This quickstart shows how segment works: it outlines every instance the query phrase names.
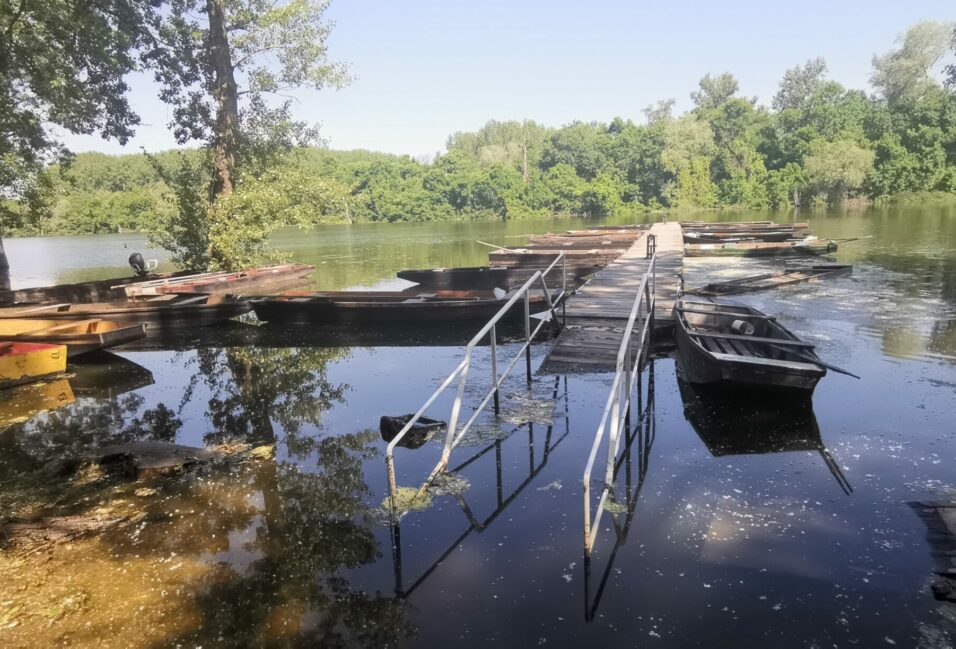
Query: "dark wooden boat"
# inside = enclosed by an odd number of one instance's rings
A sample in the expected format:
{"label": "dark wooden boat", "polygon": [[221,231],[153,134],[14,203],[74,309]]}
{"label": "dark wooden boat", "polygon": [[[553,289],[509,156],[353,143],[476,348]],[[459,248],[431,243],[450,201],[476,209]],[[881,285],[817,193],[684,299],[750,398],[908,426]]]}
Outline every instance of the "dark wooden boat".
{"label": "dark wooden boat", "polygon": [[27,304],[57,302],[83,303],[126,299],[125,286],[138,282],[161,280],[170,280],[191,275],[186,271],[155,275],[120,277],[103,280],[10,290],[0,291],[0,305],[7,306],[17,304]]}
{"label": "dark wooden boat", "polygon": [[[402,279],[416,283],[423,290],[490,290],[495,288],[510,289],[519,287],[531,277],[536,269],[483,266],[483,267],[444,268],[398,271],[397,276]],[[578,284],[590,273],[588,268],[570,267],[568,271],[568,284]],[[561,268],[557,265],[545,279],[549,286],[559,287],[561,280]]]}
{"label": "dark wooden boat", "polygon": [[680,221],[682,229],[715,232],[730,232],[771,230],[782,229],[805,230],[809,230],[809,223],[804,222],[796,223],[779,223],[770,221],[724,222]]}
{"label": "dark wooden boat", "polygon": [[826,369],[815,353],[813,345],[802,341],[773,318],[741,303],[704,298],[680,298],[675,305],[676,341],[684,376],[692,383],[724,388],[793,390],[811,394],[817,383],[826,373]]}
{"label": "dark wooden boat", "polygon": [[852,265],[838,264],[821,264],[808,266],[789,268],[785,270],[721,282],[711,283],[701,287],[684,291],[689,295],[712,296],[731,295],[766,290],[803,282],[811,282],[826,278],[845,276],[852,274]]}
{"label": "dark wooden boat", "polygon": [[489,265],[496,266],[543,269],[548,267],[555,259],[558,253],[564,252],[565,256],[564,264],[569,268],[592,268],[594,273],[621,255],[624,251],[620,249],[605,250],[591,248],[584,250],[571,250],[551,251],[518,249],[496,250],[489,253]]}
{"label": "dark wooden boat", "polygon": [[0,291],[0,306],[10,306],[18,304],[68,303],[90,303],[127,300],[129,296],[185,292],[219,294],[246,292],[263,289],[273,291],[307,283],[305,276],[314,271],[314,266],[302,264],[286,264],[233,272],[195,273],[183,271],[154,275],[121,277],[94,281]]}
{"label": "dark wooden boat", "polygon": [[[402,447],[412,449],[420,448],[436,434],[444,430],[448,424],[444,422],[424,417],[420,417],[397,445]],[[414,416],[410,414],[402,416],[381,416],[380,421],[380,431],[382,438],[385,442],[391,442],[401,431]]]}
{"label": "dark wooden boat", "polygon": [[91,352],[124,344],[145,337],[145,324],[124,324],[97,319],[92,319],[69,321],[35,318],[0,318],[0,341],[40,343],[51,345],[66,345],[69,359]]}
{"label": "dark wooden boat", "polygon": [[529,238],[529,245],[522,247],[526,249],[556,249],[561,250],[572,249],[615,248],[628,249],[638,238],[606,238],[598,236],[592,237],[564,237],[560,235],[534,235]]}
{"label": "dark wooden boat", "polygon": [[744,241],[740,242],[701,244],[685,244],[685,256],[693,257],[710,256],[776,256],[799,255],[821,255],[836,251],[838,247],[837,242],[832,240],[803,239],[796,241],[774,242]]}
{"label": "dark wooden boat", "polygon": [[251,307],[246,300],[224,295],[163,295],[150,298],[118,302],[79,304],[56,304],[37,306],[4,308],[0,310],[0,325],[6,319],[32,317],[63,320],[98,319],[121,323],[144,323],[150,335],[161,330],[183,327],[200,327],[218,324],[250,311]]}
{"label": "dark wooden boat", "polygon": [[[324,324],[335,325],[360,323],[367,326],[387,327],[415,322],[444,323],[485,322],[495,315],[508,300],[508,295],[503,291],[463,291],[409,294],[398,292],[352,292],[342,291],[309,293],[300,295],[287,294],[251,299],[250,303],[258,318],[267,322]],[[539,292],[530,294],[531,313],[543,312],[547,307],[545,296]],[[523,309],[517,307],[508,312],[508,320],[523,317]]]}
{"label": "dark wooden boat", "polygon": [[806,233],[792,230],[745,231],[737,233],[721,233],[701,231],[690,231],[684,230],[683,235],[684,243],[695,244],[720,243],[737,243],[747,241],[778,242],[802,240],[806,237]]}
{"label": "dark wooden boat", "polygon": [[274,291],[283,286],[301,285],[307,282],[304,278],[316,268],[312,265],[304,264],[282,264],[235,271],[226,271],[200,274],[167,279],[160,279],[133,283],[125,286],[125,292],[128,297],[181,293],[216,294],[228,293],[232,294],[245,293],[266,289]]}

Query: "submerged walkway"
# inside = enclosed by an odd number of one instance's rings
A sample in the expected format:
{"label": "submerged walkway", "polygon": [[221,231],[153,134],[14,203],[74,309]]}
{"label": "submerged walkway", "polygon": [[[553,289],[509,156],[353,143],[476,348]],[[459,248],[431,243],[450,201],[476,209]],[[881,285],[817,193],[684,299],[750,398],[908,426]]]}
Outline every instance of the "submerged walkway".
{"label": "submerged walkway", "polygon": [[[623,335],[638,288],[649,266],[647,255],[647,233],[631,245],[627,251],[598,273],[569,299],[566,306],[567,322],[550,353],[541,367],[541,371],[575,371],[586,372],[613,371]],[[672,309],[678,293],[683,261],[683,237],[680,223],[655,223],[648,232],[656,236],[657,249],[655,331],[663,331],[673,327]]]}

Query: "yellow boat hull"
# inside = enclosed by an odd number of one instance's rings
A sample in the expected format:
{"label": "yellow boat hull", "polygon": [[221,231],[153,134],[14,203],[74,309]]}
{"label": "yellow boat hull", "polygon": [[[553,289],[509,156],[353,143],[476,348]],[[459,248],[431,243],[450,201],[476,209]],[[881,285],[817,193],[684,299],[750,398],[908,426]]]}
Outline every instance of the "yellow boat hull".
{"label": "yellow boat hull", "polygon": [[63,345],[55,345],[32,343],[7,343],[0,346],[0,388],[5,388],[50,378],[65,373],[67,360],[67,348]]}

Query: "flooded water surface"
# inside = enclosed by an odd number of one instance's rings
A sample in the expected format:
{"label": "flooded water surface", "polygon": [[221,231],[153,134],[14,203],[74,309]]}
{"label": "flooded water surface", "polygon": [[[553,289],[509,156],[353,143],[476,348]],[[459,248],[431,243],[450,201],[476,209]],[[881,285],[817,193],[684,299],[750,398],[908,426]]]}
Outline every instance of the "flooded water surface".
{"label": "flooded water surface", "polygon": [[[248,321],[218,331],[186,332],[177,345],[142,345],[72,367],[70,378],[0,394],[0,514],[19,531],[0,551],[0,644],[6,647],[113,646],[527,647],[531,646],[950,647],[956,642],[956,605],[935,600],[930,588],[937,565],[919,504],[956,500],[956,209],[927,207],[801,216],[819,237],[868,237],[842,246],[834,258],[854,265],[853,275],[739,297],[816,345],[821,357],[863,378],[828,372],[808,405],[753,396],[730,400],[699,392],[681,380],[671,345],[662,340],[645,375],[592,554],[584,556],[582,476],[613,378],[612,374],[544,374],[525,380],[522,362],[501,390],[501,415],[483,412],[449,459],[452,472],[425,491],[417,490],[441,457],[443,434],[395,452],[396,480],[403,497],[401,517],[389,516],[386,453],[379,418],[415,412],[462,359],[467,335],[333,336],[310,327],[278,331]],[[580,221],[332,226],[307,234],[281,233],[276,245],[319,267],[312,281],[321,289],[398,285],[393,274],[403,268],[484,264],[488,247],[523,242],[522,233],[568,230]],[[142,237],[103,237],[7,241],[15,286],[121,276],[130,250],[146,250]],[[83,463],[105,446],[154,440],[217,449],[217,455],[170,474],[133,476]],[[686,286],[774,270],[782,261],[685,259]],[[464,395],[465,419],[486,394],[491,376],[491,349],[479,346]],[[427,413],[447,422],[453,395],[447,391]],[[545,340],[532,346],[534,370],[549,349]],[[767,215],[721,214],[702,218],[747,220]],[[519,345],[507,337],[499,358],[510,358]],[[591,479],[593,494],[603,487],[603,465]]]}

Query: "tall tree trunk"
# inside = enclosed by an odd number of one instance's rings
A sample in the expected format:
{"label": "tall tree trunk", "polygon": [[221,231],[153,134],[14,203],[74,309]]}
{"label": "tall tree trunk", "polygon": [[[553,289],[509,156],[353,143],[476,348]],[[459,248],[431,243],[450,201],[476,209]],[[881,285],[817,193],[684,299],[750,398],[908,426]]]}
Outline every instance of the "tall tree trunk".
{"label": "tall tree trunk", "polygon": [[207,0],[207,11],[209,23],[209,53],[214,75],[214,94],[217,104],[217,111],[214,142],[214,178],[210,189],[211,199],[232,193],[234,185],[234,173],[239,115],[238,110],[238,91],[235,79],[226,27],[224,8],[224,0]]}
{"label": "tall tree trunk", "polygon": [[522,166],[524,184],[527,185],[529,181],[528,160],[527,142],[523,142],[523,168]]}
{"label": "tall tree trunk", "polygon": [[11,286],[9,268],[9,263],[5,251],[2,236],[0,236],[0,290],[9,290]]}

